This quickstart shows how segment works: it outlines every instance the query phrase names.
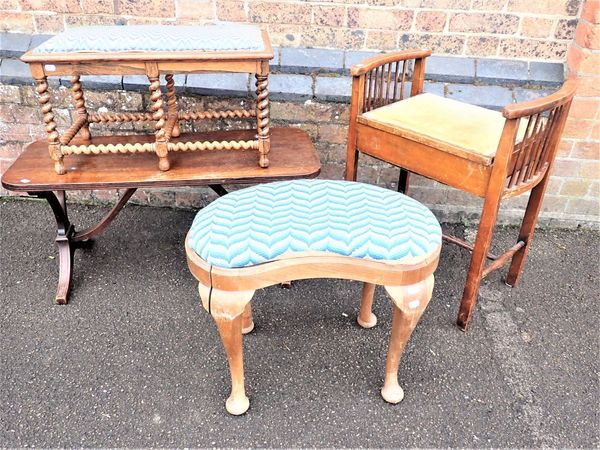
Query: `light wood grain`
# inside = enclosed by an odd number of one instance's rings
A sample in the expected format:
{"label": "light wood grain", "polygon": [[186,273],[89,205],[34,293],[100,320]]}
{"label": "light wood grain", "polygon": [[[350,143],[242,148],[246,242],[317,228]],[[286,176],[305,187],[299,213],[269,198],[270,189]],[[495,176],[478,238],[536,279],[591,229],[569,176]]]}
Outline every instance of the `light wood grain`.
{"label": "light wood grain", "polygon": [[425,310],[432,296],[434,281],[435,276],[431,275],[420,282],[407,286],[385,286],[386,291],[392,301],[393,309],[392,327],[388,352],[386,362],[384,385],[381,391],[382,396],[388,403],[397,404],[404,398],[404,392],[398,382],[398,370],[401,357],[407,343],[420,318]]}
{"label": "light wood grain", "polygon": [[218,328],[229,362],[231,378],[231,393],[226,402],[226,410],[233,415],[240,415],[245,413],[249,406],[249,400],[245,393],[242,340],[242,316],[253,296],[255,291],[247,291],[225,292],[199,283],[199,291],[203,305],[212,316]]}
{"label": "light wood grain", "polygon": [[205,280],[209,279],[212,286],[221,290],[229,291],[244,290],[255,290],[279,283],[301,279],[333,278],[362,281],[388,286],[411,284],[428,276],[434,272],[438,265],[440,247],[430,254],[424,255],[415,261],[380,261],[352,258],[323,252],[306,256],[299,253],[292,256],[276,259],[267,263],[241,268],[224,268],[212,266],[198,256],[191,248],[186,237],[186,252],[189,269],[198,280]]}

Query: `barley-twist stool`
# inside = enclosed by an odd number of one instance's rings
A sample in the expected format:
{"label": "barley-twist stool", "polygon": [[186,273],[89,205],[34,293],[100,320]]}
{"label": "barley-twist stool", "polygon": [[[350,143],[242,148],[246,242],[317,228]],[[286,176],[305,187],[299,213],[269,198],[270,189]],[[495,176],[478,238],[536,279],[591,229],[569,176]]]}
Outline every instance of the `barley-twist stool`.
{"label": "barley-twist stool", "polygon": [[198,213],[186,239],[186,250],[189,268],[199,283],[199,291],[203,306],[214,317],[228,357],[231,372],[232,392],[226,403],[227,412],[236,415],[245,413],[250,405],[244,389],[242,334],[249,333],[254,327],[250,305],[255,290],[290,280],[313,278],[340,278],[367,282],[357,322],[365,329],[376,325],[376,318],[371,311],[372,292],[366,292],[376,284],[384,285],[393,305],[393,318],[384,385],[380,394],[390,403],[399,403],[404,395],[397,378],[400,357],[411,334],[431,298],[434,280],[433,273],[437,266],[441,244],[441,230],[438,222],[429,210],[415,200],[398,193],[375,186],[352,182],[324,180],[296,180],[261,185],[231,193],[218,199]]}
{"label": "barley-twist stool", "polygon": [[[90,26],[69,29],[23,55],[21,59],[28,63],[35,82],[47,135],[48,149],[57,174],[63,175],[78,168],[74,164],[65,165],[64,157],[70,155],[104,155],[154,153],[158,156],[158,168],[166,172],[171,166],[168,154],[174,152],[194,152],[220,150],[258,150],[258,165],[263,168],[269,167],[270,137],[268,86],[269,60],[274,57],[268,34],[254,25],[220,23],[200,26],[184,25],[173,26],[168,25]],[[209,72],[255,73],[256,82],[256,104],[254,109],[240,108],[233,110],[182,111],[178,105],[175,78],[179,75],[203,73]],[[92,113],[87,110],[81,79],[81,75],[145,75],[149,81],[150,111],[138,112]],[[181,122],[219,119],[256,121],[255,139],[193,140],[191,135],[181,131]],[[70,127],[61,136],[58,131],[50,95],[48,77],[71,77],[73,99],[77,112]],[[107,136],[92,136],[89,124],[103,124],[112,122],[154,122],[154,140],[121,136],[110,142],[105,142]],[[161,75],[164,75],[166,93],[161,92]],[[132,159],[126,159],[122,164],[129,165]]]}

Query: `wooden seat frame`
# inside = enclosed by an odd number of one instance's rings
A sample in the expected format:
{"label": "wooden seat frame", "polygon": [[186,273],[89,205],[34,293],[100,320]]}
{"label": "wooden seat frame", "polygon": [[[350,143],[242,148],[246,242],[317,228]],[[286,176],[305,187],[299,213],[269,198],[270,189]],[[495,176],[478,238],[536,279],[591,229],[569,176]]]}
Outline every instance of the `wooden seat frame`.
{"label": "wooden seat frame", "polygon": [[381,391],[382,398],[390,403],[398,403],[403,399],[404,393],[398,382],[397,374],[401,356],[406,344],[431,298],[434,281],[433,274],[439,261],[440,245],[435,251],[416,261],[391,263],[316,252],[304,254],[300,253],[261,264],[242,268],[223,268],[212,266],[197,255],[186,238],[186,254],[190,270],[199,283],[199,292],[203,306],[211,315],[215,321],[227,354],[230,368],[232,389],[225,407],[230,414],[239,415],[247,411],[250,404],[245,392],[242,346],[242,334],[250,333],[254,328],[250,302],[256,289],[298,279],[335,278],[364,281],[360,312],[356,321],[364,328],[372,328],[378,321],[370,309],[375,284],[383,285],[393,304],[392,327],[386,365],[384,386]]}
{"label": "wooden seat frame", "polygon": [[[403,99],[406,86],[412,72],[410,96],[422,94],[426,59],[432,53],[428,50],[410,50],[373,57],[353,67],[351,73],[353,77],[345,179],[356,180],[358,156],[361,152],[400,167],[398,190],[407,194],[409,185],[409,173],[413,172],[482,198],[484,203],[475,244],[444,234],[444,239],[471,251],[472,255],[457,321],[459,328],[466,330],[475,306],[481,280],[490,273],[510,262],[506,284],[516,286],[522,273],[523,265],[533,237],[535,226],[575,89],[575,81],[568,80],[559,91],[544,98],[506,106],[502,112],[505,122],[496,153],[489,164],[465,158],[451,152],[443,142],[432,144],[430,140],[409,139],[401,135],[369,126],[359,119],[362,113]],[[531,191],[516,244],[499,256],[488,253],[501,200],[519,195]],[[527,121],[525,136],[515,145],[517,132],[521,121]],[[493,261],[485,267],[486,259]]]}

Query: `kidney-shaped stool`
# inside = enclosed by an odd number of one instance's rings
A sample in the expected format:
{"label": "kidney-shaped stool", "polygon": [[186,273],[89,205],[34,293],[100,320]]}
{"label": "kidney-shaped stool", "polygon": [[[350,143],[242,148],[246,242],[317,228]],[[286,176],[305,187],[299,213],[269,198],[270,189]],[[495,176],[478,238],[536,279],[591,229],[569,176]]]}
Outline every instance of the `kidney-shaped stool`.
{"label": "kidney-shaped stool", "polygon": [[260,185],[230,193],[216,200],[198,213],[186,238],[186,250],[189,268],[199,283],[199,291],[203,306],[213,317],[219,330],[229,361],[232,384],[231,394],[226,403],[227,412],[235,415],[244,414],[250,405],[244,389],[242,334],[253,330],[250,302],[256,289],[291,280],[315,278],[339,278],[366,282],[358,322],[367,329],[376,324],[376,318],[371,311],[372,292],[366,292],[376,284],[383,285],[393,303],[392,327],[382,397],[390,403],[399,403],[404,395],[397,379],[398,366],[403,349],[432,295],[433,283],[441,246],[441,229],[434,215],[424,206],[415,200],[393,191],[356,182],[325,180],[296,180]]}

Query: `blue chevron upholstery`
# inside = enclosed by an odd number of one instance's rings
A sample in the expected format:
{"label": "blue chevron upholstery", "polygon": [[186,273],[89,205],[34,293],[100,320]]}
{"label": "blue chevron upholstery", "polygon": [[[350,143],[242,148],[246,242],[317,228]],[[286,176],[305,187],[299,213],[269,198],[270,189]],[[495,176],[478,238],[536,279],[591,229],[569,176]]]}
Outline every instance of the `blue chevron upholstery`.
{"label": "blue chevron upholstery", "polygon": [[441,227],[431,211],[417,201],[397,192],[371,185],[354,182],[331,180],[296,180],[259,185],[230,193],[218,199],[198,212],[188,235],[188,246],[204,260],[212,265],[224,268],[239,268],[255,265],[300,252],[321,252],[374,260],[397,261],[405,258],[425,256],[436,250],[441,243]]}
{"label": "blue chevron upholstery", "polygon": [[191,51],[258,51],[265,50],[260,28],[253,25],[224,23],[220,24],[201,26],[138,25],[126,26],[92,26],[69,29],[62,33],[48,40],[33,50],[33,53],[94,52],[126,52],[147,51],[168,52]]}

